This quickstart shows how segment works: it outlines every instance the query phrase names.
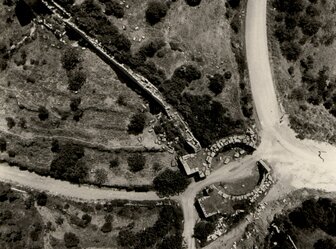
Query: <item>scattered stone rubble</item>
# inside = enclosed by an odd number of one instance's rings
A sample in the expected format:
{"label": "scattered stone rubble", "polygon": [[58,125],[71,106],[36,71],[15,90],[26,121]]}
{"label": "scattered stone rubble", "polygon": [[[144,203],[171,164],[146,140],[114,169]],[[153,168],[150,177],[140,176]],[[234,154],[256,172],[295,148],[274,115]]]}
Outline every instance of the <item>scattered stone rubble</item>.
{"label": "scattered stone rubble", "polygon": [[[202,163],[202,167],[193,167],[188,164],[188,161],[192,158],[196,156],[196,154],[190,154],[180,157],[179,159],[184,168],[187,175],[198,174],[201,179],[207,176],[211,173],[211,164],[214,157],[225,147],[233,147],[237,145],[243,145],[251,150],[255,150],[257,146],[257,135],[252,128],[248,128],[245,135],[235,135],[224,138],[219,140],[214,144],[209,147],[210,148],[205,149],[206,154],[205,162]],[[246,153],[244,150],[241,149],[234,154],[234,158],[238,158]],[[224,160],[224,164],[228,164],[231,158],[227,157]]]}
{"label": "scattered stone rubble", "polygon": [[[260,195],[268,191],[274,181],[273,180],[271,174],[271,169],[264,160],[258,160],[257,164],[259,168],[259,171],[263,176],[261,183],[252,191],[244,195],[238,196],[233,196],[226,194],[221,191],[214,185],[209,186],[208,188],[211,189],[224,198],[229,199],[235,201],[240,200],[244,200],[248,199],[251,204],[257,201]],[[227,226],[224,221],[224,217],[221,217],[219,220],[213,233],[208,236],[207,239],[208,242],[216,240],[219,237],[227,232],[228,230]],[[200,206],[204,216],[207,218],[214,215],[219,213],[219,211],[207,212],[206,208],[201,204],[207,199],[212,197],[210,196],[205,196],[198,199],[198,202]],[[251,214],[257,220],[260,213],[267,206],[266,202],[258,205],[256,209],[255,213]],[[232,216],[237,215],[242,210],[237,210]],[[245,218],[250,221],[247,217]]]}
{"label": "scattered stone rubble", "polygon": [[[260,196],[268,191],[274,182],[274,181],[271,175],[271,170],[269,166],[267,165],[265,161],[261,160],[260,159],[257,163],[258,167],[260,167],[263,169],[259,169],[260,175],[261,173],[263,177],[262,180],[258,186],[252,191],[246,194],[237,196],[227,194],[218,189],[215,185],[211,185],[207,188],[215,191],[219,195],[225,199],[228,199],[234,201],[249,200],[251,204],[257,201]],[[200,206],[204,216],[205,217],[207,218],[214,215],[218,213],[219,211],[208,212],[204,206],[203,204],[206,199],[211,198],[211,196],[203,196],[197,200]]]}

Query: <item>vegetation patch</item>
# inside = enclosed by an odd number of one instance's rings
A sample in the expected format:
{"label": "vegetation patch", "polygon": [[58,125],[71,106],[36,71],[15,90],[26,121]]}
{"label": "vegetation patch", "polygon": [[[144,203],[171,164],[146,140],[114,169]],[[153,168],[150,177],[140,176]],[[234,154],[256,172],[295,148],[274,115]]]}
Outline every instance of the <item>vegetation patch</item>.
{"label": "vegetation patch", "polygon": [[[335,240],[336,235],[335,230],[336,225],[335,222],[336,204],[332,199],[326,198],[319,198],[317,199],[311,198],[304,201],[301,206],[289,211],[285,214],[276,216],[268,229],[268,234],[265,240],[265,248],[289,248],[293,246],[292,241],[299,248],[312,248],[316,249],[329,248],[335,248],[336,245]],[[275,230],[277,226],[278,231]]]}
{"label": "vegetation patch", "polygon": [[[22,193],[11,190],[9,185],[0,184],[0,229],[1,233],[0,240],[1,248],[75,248],[81,247],[102,248],[108,247],[119,248],[144,248],[169,249],[173,248],[182,249],[182,233],[183,227],[182,223],[183,217],[182,212],[175,204],[171,205],[167,201],[153,202],[155,201],[133,202],[118,200],[108,202],[92,203],[78,202],[37,193],[30,192]],[[38,205],[42,200],[43,206]]]}
{"label": "vegetation patch", "polygon": [[[334,42],[336,35],[336,31],[332,24],[335,20],[335,3],[326,1],[283,1],[273,0],[271,6],[275,9],[270,9],[273,14],[269,15],[271,25],[269,31],[272,38],[273,48],[274,62],[280,70],[276,70],[275,74],[278,80],[277,84],[284,100],[284,106],[290,114],[290,119],[291,125],[299,134],[300,139],[304,137],[334,142],[336,138],[333,134],[336,128],[335,123],[335,81],[333,56]],[[319,125],[322,119],[323,125]]]}

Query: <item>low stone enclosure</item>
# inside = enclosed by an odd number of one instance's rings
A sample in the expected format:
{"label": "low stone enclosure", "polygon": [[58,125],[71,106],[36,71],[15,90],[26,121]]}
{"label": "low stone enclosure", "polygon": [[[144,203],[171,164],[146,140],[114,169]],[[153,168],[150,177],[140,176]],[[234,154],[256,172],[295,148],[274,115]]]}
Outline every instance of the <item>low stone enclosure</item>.
{"label": "low stone enclosure", "polygon": [[216,214],[227,214],[236,210],[232,210],[231,204],[235,202],[247,201],[251,204],[255,203],[261,195],[266,193],[270,188],[274,182],[271,173],[271,169],[267,163],[263,160],[259,160],[256,164],[258,168],[260,179],[256,187],[251,191],[243,195],[231,195],[227,194],[220,190],[213,184],[206,188],[209,193],[210,190],[211,194],[210,195],[201,197],[202,198],[197,199],[197,203],[198,203],[203,216],[206,218],[210,217]]}
{"label": "low stone enclosure", "polygon": [[[257,135],[252,128],[248,128],[245,135],[235,135],[220,139],[214,144],[204,150],[199,151],[198,153],[190,154],[179,157],[179,161],[183,168],[185,172],[188,176],[195,175],[201,179],[204,178],[211,173],[211,164],[214,157],[218,155],[218,153],[226,149],[231,149],[236,147],[241,148],[245,150],[249,153],[251,153],[256,149],[258,140]],[[238,153],[238,152],[235,155],[236,159],[244,153]],[[225,165],[229,162],[228,158],[224,162]]]}

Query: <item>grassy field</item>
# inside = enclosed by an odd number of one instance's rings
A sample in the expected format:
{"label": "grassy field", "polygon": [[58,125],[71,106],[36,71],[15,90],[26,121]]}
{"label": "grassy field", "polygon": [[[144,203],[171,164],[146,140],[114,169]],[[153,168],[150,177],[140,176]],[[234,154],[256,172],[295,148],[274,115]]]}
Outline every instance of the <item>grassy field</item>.
{"label": "grassy field", "polygon": [[[89,50],[78,47],[77,43],[64,37],[66,44],[62,43],[48,30],[44,26],[32,24],[21,27],[13,13],[14,7],[6,7],[1,3],[0,18],[0,25],[5,28],[1,30],[1,42],[9,46],[15,44],[35,26],[35,31],[32,36],[9,57],[6,70],[0,71],[0,103],[2,107],[0,111],[0,137],[5,139],[7,143],[7,151],[0,152],[0,159],[40,173],[47,174],[50,164],[55,156],[51,149],[52,141],[56,140],[61,144],[68,143],[79,144],[85,147],[85,155],[84,159],[89,169],[88,181],[93,183],[95,175],[95,169],[104,168],[107,172],[107,179],[104,185],[151,185],[153,178],[161,169],[153,170],[153,162],[159,162],[162,168],[169,167],[174,160],[174,155],[166,152],[161,145],[156,144],[156,134],[150,131],[158,118],[149,112],[148,102],[126,85],[111,68]],[[61,62],[63,54],[70,50],[78,51],[81,61],[78,69],[85,72],[86,79],[81,89],[76,93],[68,89],[68,75]],[[128,153],[142,152],[146,159],[144,170],[136,173],[130,172],[127,162]],[[128,133],[128,126],[132,117],[139,113],[144,113],[146,118],[145,130],[137,135]],[[80,103],[78,108],[82,114],[77,121],[73,118],[78,114],[70,108],[73,100],[80,98]],[[39,111],[40,107],[45,107],[48,113],[48,118],[44,120],[39,119]],[[109,162],[117,156],[120,162],[118,167],[109,170]],[[5,26],[7,18],[12,18],[13,22]],[[12,125],[8,126],[9,119]]]}
{"label": "grassy field", "polygon": [[[125,248],[122,244],[132,241],[137,244],[136,237],[149,238],[153,241],[151,246],[141,248],[165,248],[161,245],[164,238],[166,240],[177,237],[175,248],[181,248],[181,226],[182,218],[179,208],[173,205],[162,205],[155,202],[131,202],[118,200],[110,202],[90,203],[78,202],[35,192],[11,190],[9,185],[0,184],[0,210],[1,227],[0,246],[5,249],[10,248],[50,248],[61,249],[73,247],[88,248]],[[165,222],[166,227],[161,227],[156,229],[156,233],[151,233],[151,238],[144,234],[147,230],[149,232],[153,227],[158,226],[157,222]],[[76,237],[71,239],[66,242],[65,236],[70,233],[74,234]],[[124,238],[122,234],[125,230],[128,234],[128,238]],[[160,229],[164,229],[159,237],[156,236]],[[171,220],[166,220],[165,215],[170,216]]]}
{"label": "grassy field", "polygon": [[[302,15],[296,14],[291,14],[292,18],[288,17],[282,12],[273,8],[272,4],[277,1],[274,0],[269,2],[268,15],[268,20],[269,44],[273,67],[273,74],[278,91],[278,95],[286,112],[289,116],[291,126],[298,134],[300,138],[308,138],[335,143],[336,139],[335,135],[336,129],[335,115],[333,115],[335,107],[335,55],[335,44],[334,39],[336,30],[332,24],[335,20],[335,3],[332,1],[319,1],[315,4],[308,1],[302,1],[298,3],[303,6],[301,11]],[[307,26],[303,26],[306,20],[316,22],[318,32],[307,30],[315,34],[310,35],[306,34],[302,30]],[[290,42],[281,44],[279,40],[286,36],[286,32],[294,34],[294,38],[288,39]],[[291,28],[293,24],[295,32],[289,28],[285,31],[275,35],[282,25],[286,25]],[[295,59],[288,59],[284,53],[286,50],[294,53],[288,56],[295,56]],[[294,44],[295,51],[283,48],[287,44]],[[312,10],[314,13],[310,18],[307,13]],[[315,26],[311,24],[308,28]],[[298,55],[294,55],[298,51]]]}

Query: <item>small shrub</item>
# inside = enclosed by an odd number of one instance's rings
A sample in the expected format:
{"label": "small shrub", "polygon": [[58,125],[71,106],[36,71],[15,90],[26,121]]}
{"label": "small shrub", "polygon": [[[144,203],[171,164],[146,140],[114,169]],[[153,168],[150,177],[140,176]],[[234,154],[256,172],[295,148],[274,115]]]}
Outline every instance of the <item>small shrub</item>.
{"label": "small shrub", "polygon": [[37,81],[36,80],[34,76],[32,75],[31,75],[27,77],[27,82],[33,84]]}
{"label": "small shrub", "polygon": [[6,117],[7,127],[10,129],[12,129],[16,124],[15,120],[11,117]]}
{"label": "small shrub", "polygon": [[1,137],[0,140],[0,152],[2,152],[6,151],[7,147],[7,143],[5,139]]}
{"label": "small shrub", "polygon": [[44,106],[40,106],[38,109],[38,116],[41,121],[43,121],[47,120],[49,116],[49,112]]}
{"label": "small shrub", "polygon": [[42,192],[42,193],[37,194],[36,199],[38,205],[41,206],[45,206],[47,203],[48,197],[46,193]]}
{"label": "small shrub", "polygon": [[140,171],[144,168],[146,161],[145,157],[141,154],[137,153],[134,154],[129,156],[127,160],[130,171],[135,172],[133,173]]}
{"label": "small shrub", "polygon": [[51,147],[51,151],[55,153],[58,153],[60,150],[60,146],[58,140],[54,139],[52,141]]}
{"label": "small shrub", "polygon": [[105,222],[103,226],[102,225],[101,230],[103,233],[107,233],[111,232],[112,228],[112,226],[111,222]]}
{"label": "small shrub", "polygon": [[25,118],[23,117],[22,116],[19,120],[18,124],[20,128],[21,127],[22,129],[26,129],[27,127],[27,122]]}
{"label": "small shrub", "polygon": [[77,98],[72,98],[70,104],[70,109],[73,111],[77,111],[79,106],[81,102],[81,98],[79,97],[75,97]]}
{"label": "small shrub", "polygon": [[214,93],[217,95],[221,93],[224,87],[224,80],[225,82],[224,76],[219,74],[215,74],[214,76],[209,78],[210,82],[209,85],[209,89]]}
{"label": "small shrub", "polygon": [[82,217],[82,219],[85,223],[86,225],[90,223],[92,219],[92,217],[90,215],[86,214],[85,213]]}
{"label": "small shrub", "polygon": [[68,76],[68,86],[69,90],[74,91],[79,91],[83,85],[86,81],[86,75],[84,71],[82,70],[75,70],[70,72]]}
{"label": "small shrub", "polygon": [[106,182],[107,180],[107,171],[105,169],[101,168],[95,171],[95,182],[100,186]]}
{"label": "small shrub", "polygon": [[78,110],[75,111],[73,116],[73,120],[75,120],[77,122],[82,118],[84,113],[83,110],[78,109]]}
{"label": "small shrub", "polygon": [[113,168],[115,168],[119,166],[119,160],[116,156],[116,158],[113,158],[110,162],[110,166],[111,170]]}
{"label": "small shrub", "polygon": [[13,150],[9,150],[8,152],[8,156],[12,158],[14,158],[16,156],[16,152]]}

